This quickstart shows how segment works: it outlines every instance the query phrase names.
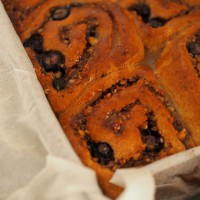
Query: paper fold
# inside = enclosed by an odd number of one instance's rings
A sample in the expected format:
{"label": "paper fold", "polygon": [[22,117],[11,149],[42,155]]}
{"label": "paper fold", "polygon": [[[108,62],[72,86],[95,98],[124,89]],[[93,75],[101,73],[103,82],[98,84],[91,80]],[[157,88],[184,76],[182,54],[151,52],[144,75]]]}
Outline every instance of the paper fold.
{"label": "paper fold", "polygon": [[48,155],[47,162],[45,168],[35,177],[32,180],[28,185],[17,192],[7,200],[33,200],[37,199],[48,200],[59,200],[68,199],[73,200],[74,199],[81,200],[108,200],[108,198],[104,197],[100,189],[97,184],[93,184],[96,182],[96,178],[95,174],[92,170],[75,163],[68,160]]}
{"label": "paper fold", "polygon": [[155,195],[155,182],[152,173],[146,168],[137,168],[135,169],[125,169],[117,170],[111,181],[111,182],[116,184],[124,188],[125,188],[125,190],[120,196],[117,200],[130,200],[134,199],[143,200],[153,200]]}

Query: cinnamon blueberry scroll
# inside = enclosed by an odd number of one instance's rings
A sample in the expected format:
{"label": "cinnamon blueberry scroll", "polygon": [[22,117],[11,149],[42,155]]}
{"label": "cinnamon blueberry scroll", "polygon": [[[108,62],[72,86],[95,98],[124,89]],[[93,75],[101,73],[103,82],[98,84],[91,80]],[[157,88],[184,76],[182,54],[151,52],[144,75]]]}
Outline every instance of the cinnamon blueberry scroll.
{"label": "cinnamon blueberry scroll", "polygon": [[196,145],[200,145],[200,125],[200,109],[199,105],[200,93],[199,94],[200,88],[200,24],[192,26],[186,30],[181,34],[169,43],[163,51],[158,60],[156,66],[156,73],[158,76],[164,87],[172,98],[184,122],[187,126],[191,133]]}
{"label": "cinnamon blueberry scroll", "polygon": [[140,166],[150,163],[159,159],[187,149],[194,146],[190,133],[184,125],[173,107],[165,96],[151,70],[146,67],[140,66],[135,67],[130,67],[113,73],[90,85],[80,97],[75,101],[71,105],[65,112],[60,115],[59,120],[63,128],[77,153],[80,157],[84,164],[96,170],[100,185],[108,196],[115,198],[121,190],[112,185],[108,182],[115,170],[121,168]]}
{"label": "cinnamon blueberry scroll", "polygon": [[130,65],[136,64],[143,59],[144,51],[142,42],[136,31],[135,27],[130,19],[122,9],[115,4],[109,3],[103,3],[99,4],[93,3],[68,3],[65,1],[46,1],[31,13],[23,22],[23,27],[20,28],[20,36],[35,67],[38,78],[41,83],[49,101],[54,111],[58,112],[62,111],[71,104],[72,99],[76,98],[78,94],[82,92],[88,84],[112,72]]}

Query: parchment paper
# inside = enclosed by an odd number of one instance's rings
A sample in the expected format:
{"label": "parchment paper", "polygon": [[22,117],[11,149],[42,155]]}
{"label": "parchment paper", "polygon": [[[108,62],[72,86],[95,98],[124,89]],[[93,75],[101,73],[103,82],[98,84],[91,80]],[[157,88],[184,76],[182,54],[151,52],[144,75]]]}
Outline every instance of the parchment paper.
{"label": "parchment paper", "polygon": [[[13,200],[29,200],[38,199],[47,200],[76,199],[80,200],[85,199],[109,199],[102,194],[98,186],[94,171],[83,166],[73,150],[55,117],[38,82],[32,65],[4,10],[3,6],[0,1],[0,25],[1,29],[0,34],[0,148],[0,200],[6,199]],[[126,169],[118,170],[112,180],[112,182],[124,187],[124,191],[118,199],[123,200],[135,199],[142,200],[149,200],[154,199],[155,193],[155,180],[157,185],[157,190],[156,195],[157,199],[181,199],[191,196],[200,191],[199,187],[200,183],[199,163],[200,159],[200,147],[172,156],[142,168],[136,169]]]}

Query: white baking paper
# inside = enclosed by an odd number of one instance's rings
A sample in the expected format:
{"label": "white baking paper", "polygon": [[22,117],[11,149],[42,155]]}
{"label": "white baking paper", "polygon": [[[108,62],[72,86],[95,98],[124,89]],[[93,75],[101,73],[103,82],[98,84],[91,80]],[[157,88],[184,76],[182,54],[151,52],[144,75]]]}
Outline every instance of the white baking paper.
{"label": "white baking paper", "polygon": [[[104,196],[98,186],[94,171],[83,166],[73,150],[55,117],[37,80],[33,67],[0,2],[0,25],[1,29],[0,34],[0,148],[0,200],[8,199],[11,200],[29,200],[38,199],[47,200],[76,199],[81,200],[96,199],[103,200],[108,198]],[[124,200],[135,199],[140,200],[165,199],[183,199],[200,192],[200,147],[169,157],[142,168],[137,169],[124,169],[118,170],[111,181],[125,188],[123,193],[119,196],[118,200]],[[155,188],[157,189],[155,194]]]}

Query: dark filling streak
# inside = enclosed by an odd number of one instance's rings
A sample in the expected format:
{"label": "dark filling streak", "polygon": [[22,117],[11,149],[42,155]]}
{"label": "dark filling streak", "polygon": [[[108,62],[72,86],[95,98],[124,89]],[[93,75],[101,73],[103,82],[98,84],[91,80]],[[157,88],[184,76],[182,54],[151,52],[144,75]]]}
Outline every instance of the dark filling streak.
{"label": "dark filling streak", "polygon": [[110,17],[112,22],[113,22],[112,25],[113,30],[112,33],[113,34],[112,39],[112,49],[110,51],[110,55],[116,47],[118,43],[117,44],[117,40],[118,36],[117,38],[118,29],[117,31],[116,21],[114,17],[111,12],[108,11],[104,9],[104,11],[108,13],[109,17]]}
{"label": "dark filling streak", "polygon": [[163,95],[158,92],[150,85],[146,84],[146,87],[148,87],[150,91],[151,91],[158,97],[165,107],[170,114],[173,118],[174,119],[173,124],[172,124],[176,131],[181,132],[184,128],[186,131],[186,136],[184,140],[182,141],[181,141],[185,146],[188,149],[192,147],[190,146],[192,145],[188,144],[188,141],[191,136],[191,132],[190,132],[188,127],[184,126],[186,125],[182,123],[179,115],[175,109],[174,110],[174,106],[170,100],[170,102],[165,99]]}
{"label": "dark filling streak", "polygon": [[[84,110],[85,110],[89,107],[93,107],[99,103],[100,103],[100,101],[104,99],[109,93],[113,94],[113,93],[117,87],[122,87],[122,86],[126,88],[126,87],[130,87],[131,85],[135,84],[139,81],[140,77],[136,76],[137,77],[133,77],[129,79],[128,79],[125,85],[121,85],[120,82],[122,81],[119,81],[115,84],[114,84],[109,88],[103,92],[102,91],[101,95],[92,102],[87,105],[83,110],[83,111],[78,114],[72,121],[73,121],[72,124],[73,128],[77,131],[79,127],[82,127],[81,130],[86,130],[86,118],[84,114]],[[125,112],[125,108],[121,111]]]}
{"label": "dark filling streak", "polygon": [[105,121],[105,127],[112,130],[118,135],[122,134],[122,133],[124,129],[124,125],[121,123],[119,123],[119,118],[121,122],[122,121],[123,121],[120,115],[120,112],[119,112],[115,110],[111,111],[113,112],[110,112]]}
{"label": "dark filling streak", "polygon": [[86,21],[82,22],[88,24],[88,27],[86,35],[86,46],[84,50],[82,55],[75,65],[71,67],[72,68],[66,70],[66,78],[68,82],[71,79],[75,79],[79,78],[79,73],[82,72],[84,67],[87,63],[91,55],[92,54],[88,51],[92,46],[89,41],[89,37],[93,37],[93,35],[96,35],[96,28],[97,26],[93,24],[91,24],[89,23],[94,21],[94,19],[90,21]]}
{"label": "dark filling streak", "polygon": [[195,37],[194,35],[190,42],[187,43],[186,46],[188,53],[190,53],[194,59],[194,64],[193,62],[194,68],[195,70],[199,78],[200,78],[200,30],[196,33]]}
{"label": "dark filling streak", "polygon": [[140,104],[139,100],[137,100],[132,103],[127,105],[120,110],[120,112],[125,113],[129,112],[131,108],[132,108],[136,105],[139,105]]}
{"label": "dark filling streak", "polygon": [[119,81],[115,84],[114,84],[109,88],[102,92],[102,94],[95,100],[91,103],[90,102],[89,106],[93,107],[97,104],[108,95],[106,94],[113,94],[113,93],[117,88],[124,87],[126,88],[131,86],[135,84],[137,84],[137,83],[140,79],[140,77],[138,76],[134,76],[136,77],[133,77],[129,79],[127,79],[127,81],[125,85],[120,83],[122,82],[121,80]]}
{"label": "dark filling streak", "polygon": [[[173,125],[173,127],[179,132],[182,131],[182,129],[184,128],[184,126],[182,123],[179,119],[178,120],[175,113],[175,109],[173,109],[173,105],[170,105],[171,103],[168,102],[163,95],[158,92],[151,85],[146,84],[146,87],[148,87],[150,91],[153,92],[160,100],[161,101],[167,110],[174,119],[174,121],[172,125]],[[186,129],[187,130],[187,135],[190,135],[188,130]],[[170,107],[172,108],[172,110],[170,110]],[[172,110],[174,110],[173,112]]]}
{"label": "dark filling streak", "polygon": [[170,0],[172,1],[179,4],[187,6],[188,9],[190,10],[199,9],[200,7],[199,5],[188,5],[190,4],[186,2],[181,0]]}
{"label": "dark filling streak", "polygon": [[86,129],[86,122],[87,124],[86,119],[83,113],[84,112],[81,112],[77,115],[76,116],[76,117],[72,119],[72,123],[71,123],[74,130],[77,135],[78,135],[78,131],[80,130],[85,131]]}
{"label": "dark filling streak", "polygon": [[152,118],[154,118],[154,116],[153,112],[148,112],[147,115],[147,128],[139,128],[140,130],[141,136],[143,141],[146,145],[146,148],[144,153],[149,154],[151,155],[152,153],[155,154],[160,152],[164,147],[164,140],[159,132],[158,133],[157,125],[156,121]]}
{"label": "dark filling streak", "polygon": [[70,30],[69,32],[69,27],[64,27],[60,30],[59,34],[60,38],[60,42],[61,41],[67,45],[70,45],[71,41],[71,38],[69,36]]}
{"label": "dark filling streak", "polygon": [[158,155],[152,154],[151,156],[151,160],[149,157],[149,153],[148,155],[144,153],[143,154],[140,158],[141,159],[135,160],[132,158],[123,165],[120,166],[120,168],[125,168],[138,167],[146,165],[151,163],[156,160],[156,156]]}
{"label": "dark filling streak", "polygon": [[181,122],[179,120],[175,119],[173,123],[174,128],[179,132],[181,132],[183,130],[183,126]]}

